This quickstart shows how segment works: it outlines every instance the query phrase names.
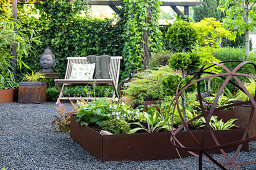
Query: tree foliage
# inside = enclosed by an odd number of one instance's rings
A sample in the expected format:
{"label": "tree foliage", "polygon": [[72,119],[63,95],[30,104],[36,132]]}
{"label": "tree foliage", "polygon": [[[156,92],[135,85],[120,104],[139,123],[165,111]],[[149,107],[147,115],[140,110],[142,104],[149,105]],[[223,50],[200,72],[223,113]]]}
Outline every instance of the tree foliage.
{"label": "tree foliage", "polygon": [[212,18],[206,18],[196,23],[191,23],[191,24],[196,31],[198,35],[198,44],[202,46],[208,46],[215,47],[219,47],[221,42],[221,38],[225,37],[230,39],[234,39],[236,37],[232,36],[231,32],[225,29],[220,21],[216,21],[216,19]]}
{"label": "tree foliage", "polygon": [[33,35],[35,34],[31,33],[29,37],[25,34],[20,31],[20,25],[15,23],[17,30],[18,31],[14,31],[14,22],[10,21],[2,21],[0,24],[0,55],[0,89],[3,88],[11,88],[15,87],[15,81],[14,76],[12,72],[12,58],[13,60],[12,51],[12,44],[15,43],[17,44],[17,52],[16,61],[19,68],[21,68],[23,65],[27,67],[28,66],[24,63],[24,59],[28,56],[28,52],[31,47],[31,40],[34,40]]}
{"label": "tree foliage", "polygon": [[10,17],[11,12],[10,7],[10,2],[12,1],[8,0],[1,0],[0,3],[0,21],[4,20]]}
{"label": "tree foliage", "polygon": [[255,27],[256,23],[256,13],[255,15],[256,5],[255,7],[256,0],[220,0],[220,4],[219,8],[221,11],[225,11],[227,15],[226,19],[224,21],[224,25],[230,30],[235,31],[235,33],[244,34],[245,34],[245,44],[247,54],[249,51],[249,31],[253,31]]}
{"label": "tree foliage", "polygon": [[210,18],[212,17],[218,19],[216,20],[221,20],[221,18],[222,18],[224,14],[222,13],[218,10],[217,11],[218,5],[218,0],[203,0],[203,4],[199,6],[193,7],[194,12],[193,19],[197,22],[198,22],[205,18]]}

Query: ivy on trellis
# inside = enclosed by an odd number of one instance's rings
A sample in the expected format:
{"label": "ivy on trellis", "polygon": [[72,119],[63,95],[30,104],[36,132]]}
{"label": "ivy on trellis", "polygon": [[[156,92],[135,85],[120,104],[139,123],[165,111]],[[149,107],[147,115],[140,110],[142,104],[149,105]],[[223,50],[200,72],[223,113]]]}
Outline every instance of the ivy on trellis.
{"label": "ivy on trellis", "polygon": [[148,61],[151,56],[151,52],[162,51],[162,37],[161,39],[162,34],[158,26],[158,21],[160,10],[160,0],[123,0],[123,4],[122,9],[124,13],[124,32],[123,37],[125,40],[124,46],[122,54],[124,58],[125,70],[125,74],[129,74],[132,71],[138,71],[146,68],[148,64]]}

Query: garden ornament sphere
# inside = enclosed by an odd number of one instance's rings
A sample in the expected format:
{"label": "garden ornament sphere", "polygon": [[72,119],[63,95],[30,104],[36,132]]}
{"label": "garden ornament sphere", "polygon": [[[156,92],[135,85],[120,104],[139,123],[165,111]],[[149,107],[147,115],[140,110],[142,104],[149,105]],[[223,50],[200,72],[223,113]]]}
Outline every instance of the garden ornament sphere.
{"label": "garden ornament sphere", "polygon": [[44,73],[53,73],[53,71],[55,64],[55,56],[52,52],[50,48],[46,48],[40,58],[40,66],[42,70],[41,72]]}
{"label": "garden ornament sphere", "polygon": [[[174,107],[173,108],[172,113],[174,118],[174,112],[178,113],[183,124],[176,129],[174,129],[172,120],[171,134],[171,138],[170,138],[172,145],[176,147],[177,153],[180,150],[184,150],[195,156],[199,157],[199,169],[202,169],[202,160],[210,161],[214,163],[222,169],[239,169],[239,166],[249,164],[256,163],[255,160],[248,162],[239,162],[235,159],[237,159],[243,145],[244,144],[251,141],[256,140],[256,136],[248,137],[248,131],[250,127],[251,129],[253,119],[256,106],[255,97],[251,96],[251,95],[246,88],[239,78],[241,77],[256,78],[254,75],[248,74],[239,73],[239,69],[244,66],[249,64],[254,66],[255,71],[256,69],[256,65],[248,61],[243,62],[233,61],[239,64],[232,70],[231,70],[222,64],[232,61],[226,61],[228,62],[216,63],[211,63],[207,66],[203,66],[199,72],[193,73],[193,78],[179,91],[180,88],[178,87],[175,98],[170,105]],[[217,138],[215,132],[211,127],[209,123],[211,119],[215,112],[241,105],[246,103],[251,103],[252,107],[246,126],[240,140],[229,142],[231,143],[220,144],[220,139]],[[197,89],[198,97],[200,104],[198,113],[195,114],[195,117],[190,120],[186,120],[183,116],[182,112],[183,108],[180,104],[180,99],[188,87],[196,83],[197,85]],[[228,83],[232,84],[234,86],[239,89],[246,94],[249,98],[249,102],[236,102],[232,104],[220,107],[217,104],[219,99],[225,88]],[[223,82],[217,93],[211,106],[207,109],[203,102],[203,99],[200,90],[200,85],[206,81],[212,78],[216,78],[217,77],[221,78]],[[194,136],[194,135],[189,128],[189,125],[195,121],[196,121],[202,117],[204,117],[206,121],[203,131],[202,135],[198,137]],[[215,160],[208,152],[214,150],[219,150],[222,154],[225,160],[219,161]],[[183,130],[184,128],[188,133],[190,135],[191,141],[183,141],[179,138],[177,134]],[[228,155],[224,150],[225,148],[233,146],[238,147],[237,148],[234,154]],[[214,73],[208,70],[214,67],[219,67],[223,70],[223,73]],[[209,140],[214,144],[209,145]],[[207,157],[203,157],[204,154]],[[204,77],[201,76],[204,74]]]}

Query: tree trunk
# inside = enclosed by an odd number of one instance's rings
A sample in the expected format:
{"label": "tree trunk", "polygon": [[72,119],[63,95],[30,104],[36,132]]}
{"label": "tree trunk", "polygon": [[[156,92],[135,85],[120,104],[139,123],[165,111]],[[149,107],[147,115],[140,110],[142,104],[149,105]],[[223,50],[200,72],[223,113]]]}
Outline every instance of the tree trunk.
{"label": "tree trunk", "polygon": [[[143,62],[144,66],[144,68],[145,70],[148,66],[149,59],[151,58],[151,55],[149,46],[150,42],[148,38],[149,34],[149,30],[143,30],[142,41],[143,54],[144,64]],[[151,14],[152,14],[151,7],[149,7],[148,10],[148,15],[146,19],[145,18],[145,23],[148,24],[150,20]]]}
{"label": "tree trunk", "polygon": [[[186,92],[184,89],[184,96],[182,96],[182,103],[183,117],[186,123],[187,120],[186,109]],[[182,76],[184,81],[185,81],[185,77],[187,74],[185,70],[182,70]],[[184,130],[186,130],[185,127]]]}
{"label": "tree trunk", "polygon": [[249,31],[248,27],[249,23],[249,8],[248,10],[249,6],[249,0],[245,0],[245,8],[244,6],[245,13],[244,20],[247,27],[245,29],[245,44],[246,52],[248,55],[250,51],[249,38]]}
{"label": "tree trunk", "polygon": [[[17,70],[17,45],[15,42],[12,46],[12,57],[13,55],[12,62],[12,70],[15,80],[17,79],[17,74],[16,76]],[[12,18],[13,16],[14,26],[14,30],[16,33],[17,29],[16,25],[17,19],[17,0],[13,0],[12,4],[13,6],[13,14]]]}

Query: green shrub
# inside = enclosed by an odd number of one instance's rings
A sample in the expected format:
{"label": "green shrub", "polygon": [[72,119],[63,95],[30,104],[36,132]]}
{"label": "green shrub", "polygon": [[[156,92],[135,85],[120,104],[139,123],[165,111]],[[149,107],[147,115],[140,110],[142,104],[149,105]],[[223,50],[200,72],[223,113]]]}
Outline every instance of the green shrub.
{"label": "green shrub", "polygon": [[169,65],[168,59],[169,61],[170,57],[173,53],[168,51],[164,51],[164,52],[153,53],[150,60],[149,61],[149,67],[150,69],[154,69],[158,67],[163,66]]}
{"label": "green shrub", "polygon": [[132,99],[132,103],[140,104],[147,100],[157,100],[162,99],[165,94],[163,92],[162,86],[162,82],[168,75],[175,74],[170,68],[169,66],[165,66],[161,67],[157,70],[147,70],[137,74],[135,78],[130,82],[128,88],[124,90],[124,94]]}
{"label": "green shrub", "polygon": [[169,66],[174,69],[176,70],[180,70],[184,71],[185,70],[189,72],[192,72],[196,70],[201,64],[201,57],[195,53],[176,53],[172,55],[169,61]]}
{"label": "green shrub", "polygon": [[71,87],[73,86],[69,86],[65,88],[64,92],[64,96],[70,97],[68,96],[86,97],[90,96],[103,97],[112,97],[114,88],[110,86],[97,86],[94,88],[91,86],[79,86]]}
{"label": "green shrub", "polygon": [[[255,94],[256,83],[254,79],[252,77],[251,79],[250,77],[249,82],[245,83],[245,86],[246,88],[252,96],[253,98]],[[237,94],[236,99],[245,101],[249,101],[249,97],[243,92],[240,90],[239,90]]]}
{"label": "green shrub", "polygon": [[[89,86],[74,86],[76,87],[68,86],[70,87],[66,87],[63,94],[66,97],[74,97],[72,96],[81,97],[79,96],[84,97],[94,96],[99,97],[112,97],[113,93],[113,87],[107,86],[97,86],[95,87],[95,91],[94,93],[93,87]],[[57,99],[59,95],[60,92],[58,91],[56,87],[50,87],[52,88],[47,88],[46,93],[47,97],[47,101],[57,101]]]}
{"label": "green shrub", "polygon": [[167,79],[164,79],[162,85],[163,83],[163,89],[164,93],[171,96],[176,94],[176,91],[179,84],[182,79],[181,76],[177,75],[170,75],[165,78]]}
{"label": "green shrub", "polygon": [[[169,75],[163,80],[162,85],[163,83],[163,88],[162,86],[165,95],[170,96],[172,96],[176,94],[176,91],[179,84],[180,82],[179,90],[181,90],[192,77],[191,76],[187,76],[185,77],[185,81],[182,81],[182,77],[178,75]],[[193,92],[195,90],[196,86],[196,84],[194,84],[190,86],[186,89],[186,92]]]}
{"label": "green shrub", "polygon": [[[92,126],[96,125],[97,126],[111,131],[110,129],[114,130],[114,132],[112,131],[114,133],[118,131],[127,132],[128,126],[127,128],[127,123],[123,122],[125,121],[137,114],[137,110],[132,109],[131,106],[128,105],[124,103],[116,103],[113,101],[109,100],[106,98],[100,98],[100,99],[88,102],[79,102],[78,105],[78,112],[76,117],[78,122],[80,122],[82,126],[83,125]],[[111,128],[109,129],[106,128]]]}
{"label": "green shrub", "polygon": [[56,87],[49,87],[51,88],[47,88],[46,93],[46,100],[48,101],[52,101],[56,102],[58,97],[59,97],[60,92],[58,90]]}
{"label": "green shrub", "polygon": [[[224,48],[220,48],[216,49],[213,53],[213,56],[221,61],[245,61],[252,60],[253,63],[255,59],[255,55],[253,52],[248,58],[246,55],[245,49],[239,48],[234,48],[226,47]],[[247,74],[255,74],[254,68],[252,65],[246,64],[237,71],[237,72]],[[222,64],[232,71],[239,63],[240,62],[230,62]],[[227,88],[233,93],[239,90],[229,83],[228,85],[227,83]],[[243,82],[248,82],[247,78],[240,76],[237,77]],[[223,70],[222,70],[222,72],[227,72]],[[233,77],[231,80],[235,81],[234,80]],[[222,81],[218,82],[221,83]]]}
{"label": "green shrub", "polygon": [[173,26],[169,28],[166,35],[166,39],[168,46],[167,50],[170,50],[174,52],[190,52],[195,46],[197,42],[197,35],[196,31],[188,22],[184,21],[177,21],[175,22],[174,22]]}
{"label": "green shrub", "polygon": [[128,134],[131,129],[130,128],[130,124],[123,120],[115,119],[111,119],[113,120],[106,121],[106,125],[103,127],[101,128],[104,130],[110,131],[111,133],[116,134]]}
{"label": "green shrub", "polygon": [[[241,48],[235,48],[226,47],[222,48],[219,48],[214,51],[213,54],[214,57],[222,61],[245,61],[246,57],[246,53],[245,49]],[[237,65],[233,63],[227,65],[232,68],[229,69],[232,69]]]}
{"label": "green shrub", "polygon": [[166,35],[168,30],[172,25],[173,24],[169,24],[167,25],[159,25],[159,28],[162,33],[162,40],[163,38],[162,42],[164,43],[165,48],[163,49],[168,49],[168,43],[167,45]]}

